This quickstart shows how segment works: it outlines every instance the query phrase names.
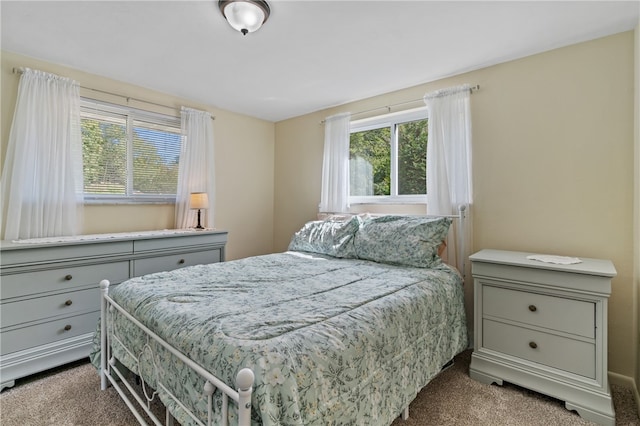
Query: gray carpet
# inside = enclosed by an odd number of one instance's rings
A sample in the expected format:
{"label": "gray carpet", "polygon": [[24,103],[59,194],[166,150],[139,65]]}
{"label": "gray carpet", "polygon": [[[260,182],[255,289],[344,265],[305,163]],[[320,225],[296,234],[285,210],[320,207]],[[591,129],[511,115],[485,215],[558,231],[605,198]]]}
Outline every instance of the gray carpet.
{"label": "gray carpet", "polygon": [[[592,425],[575,414],[565,409],[562,402],[509,384],[502,387],[485,385],[474,381],[467,375],[471,351],[466,351],[456,357],[455,365],[441,374],[422,390],[410,407],[410,418],[405,421],[398,419],[391,426],[444,425],[530,425],[551,426]],[[1,426],[88,425],[136,425],[137,421],[111,387],[105,392],[99,391],[99,378],[94,368],[87,362],[80,362],[18,381],[15,387],[4,391],[0,395],[0,422]],[[631,390],[613,385],[612,391],[616,413],[616,425],[640,426],[640,422]]]}

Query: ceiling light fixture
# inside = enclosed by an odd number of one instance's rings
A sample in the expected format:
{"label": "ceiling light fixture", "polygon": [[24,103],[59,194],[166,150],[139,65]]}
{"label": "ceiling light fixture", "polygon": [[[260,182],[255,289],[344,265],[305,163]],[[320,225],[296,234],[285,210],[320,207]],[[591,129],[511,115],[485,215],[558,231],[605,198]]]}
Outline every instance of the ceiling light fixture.
{"label": "ceiling light fixture", "polygon": [[270,14],[270,9],[266,1],[250,0],[219,0],[218,3],[220,10],[225,18],[233,28],[245,35],[248,33],[257,31],[268,18]]}

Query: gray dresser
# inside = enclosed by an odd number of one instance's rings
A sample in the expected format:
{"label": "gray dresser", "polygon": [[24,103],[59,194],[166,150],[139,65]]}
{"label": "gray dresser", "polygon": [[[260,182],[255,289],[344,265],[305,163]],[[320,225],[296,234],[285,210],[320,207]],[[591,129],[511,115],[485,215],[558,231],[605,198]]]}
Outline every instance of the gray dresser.
{"label": "gray dresser", "polygon": [[88,356],[99,316],[100,306],[99,281],[106,278],[114,285],[131,277],[193,265],[224,261],[227,231],[201,231],[177,230],[103,235],[87,237],[43,239],[35,243],[1,241],[0,249],[0,389],[14,385],[15,379]]}
{"label": "gray dresser", "polygon": [[581,263],[563,265],[527,259],[528,253],[492,250],[483,250],[470,257],[474,279],[475,333],[474,350],[470,367],[470,377],[481,382],[502,384],[504,380],[565,401],[565,408],[576,411],[584,418],[603,425],[615,425],[615,416],[607,376],[607,304],[611,289],[611,279],[617,274],[613,265],[609,260],[581,259]]}

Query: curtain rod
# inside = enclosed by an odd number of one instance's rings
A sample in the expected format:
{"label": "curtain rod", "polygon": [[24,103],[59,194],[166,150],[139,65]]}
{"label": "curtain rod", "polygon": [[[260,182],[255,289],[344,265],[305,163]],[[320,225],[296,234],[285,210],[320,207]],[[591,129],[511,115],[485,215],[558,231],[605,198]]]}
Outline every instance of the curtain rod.
{"label": "curtain rod", "polygon": [[[403,105],[419,102],[424,102],[424,96],[423,98],[411,100],[379,107],[374,108],[367,110],[359,111],[351,114],[351,117],[383,109],[386,109],[389,114],[392,108]],[[469,88],[471,93],[480,89],[480,85],[479,84]],[[319,124],[324,124],[326,120],[322,120]]]}
{"label": "curtain rod", "polygon": [[[161,107],[177,111],[179,108],[174,107],[145,100],[116,93],[103,90],[99,89],[92,88],[80,85],[80,88],[92,91],[109,95],[115,96],[126,99],[127,103],[131,100]],[[24,67],[14,67],[12,70],[13,74],[24,74]],[[212,114],[211,119],[215,121],[215,117]]]}

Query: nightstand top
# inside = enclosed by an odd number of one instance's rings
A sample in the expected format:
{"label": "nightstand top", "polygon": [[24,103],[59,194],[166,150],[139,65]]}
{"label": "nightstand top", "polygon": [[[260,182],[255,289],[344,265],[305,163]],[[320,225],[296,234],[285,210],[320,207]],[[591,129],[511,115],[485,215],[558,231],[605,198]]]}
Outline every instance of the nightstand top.
{"label": "nightstand top", "polygon": [[615,277],[617,272],[612,262],[608,260],[584,258],[579,258],[582,262],[573,264],[557,264],[527,259],[527,256],[534,255],[540,255],[540,253],[519,252],[488,249],[484,249],[472,255],[468,258],[473,262],[480,262],[509,265],[575,273],[581,274],[611,277]]}

